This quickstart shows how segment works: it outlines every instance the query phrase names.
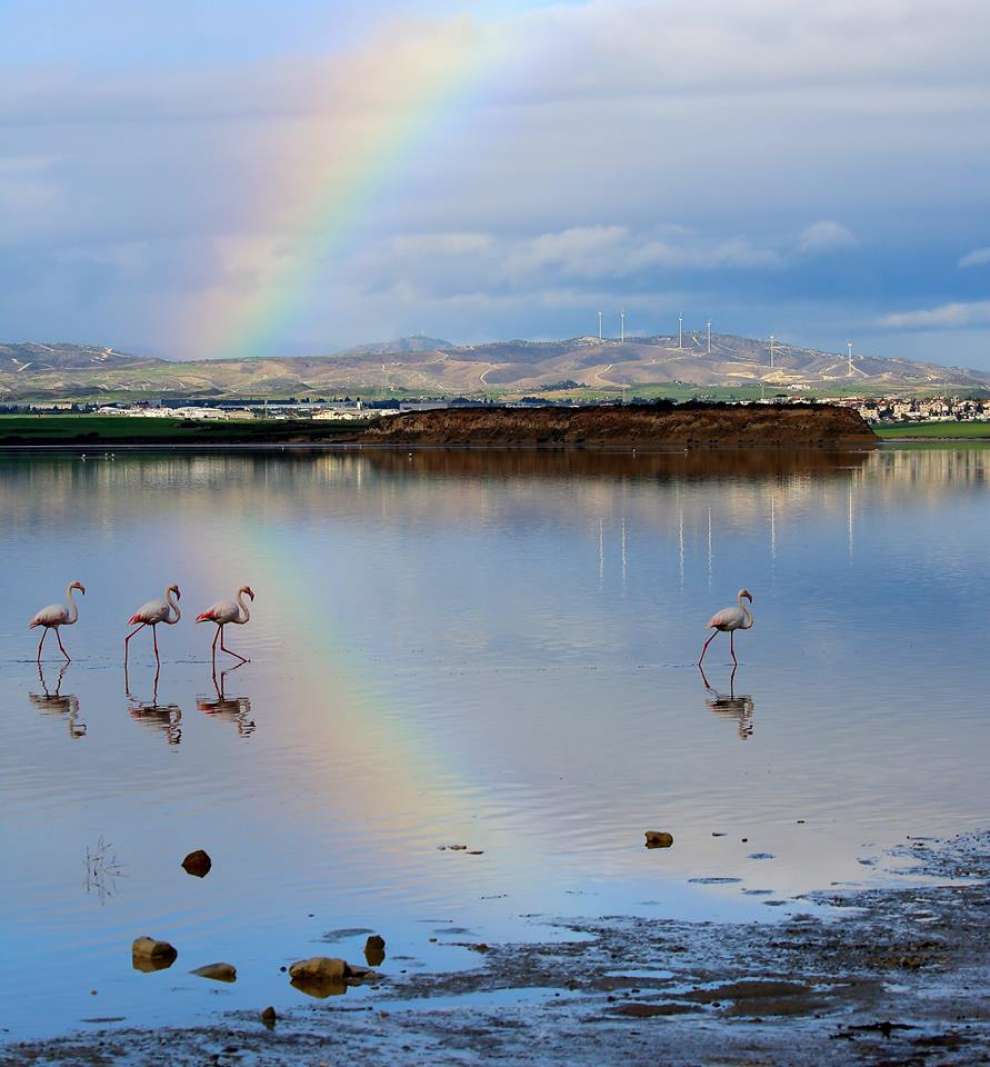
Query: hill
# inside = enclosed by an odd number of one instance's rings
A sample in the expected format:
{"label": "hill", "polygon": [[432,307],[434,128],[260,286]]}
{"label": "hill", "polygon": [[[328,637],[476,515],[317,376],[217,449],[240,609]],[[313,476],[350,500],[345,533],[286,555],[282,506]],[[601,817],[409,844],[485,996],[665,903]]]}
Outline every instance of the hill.
{"label": "hill", "polygon": [[178,362],[130,355],[105,348],[74,345],[0,344],[0,402],[88,398],[285,397],[396,393],[439,395],[613,394],[650,395],[665,391],[689,393],[760,388],[817,392],[926,392],[990,390],[990,373],[893,358],[855,357],[851,371],[845,355],[777,343],[771,368],[766,342],[738,336],[713,334],[710,353],[704,333],[687,332],[680,348],[675,337],[656,336],[617,341],[586,337],[557,341],[510,341],[458,346],[435,338],[417,337],[361,346],[331,355],[307,357],[268,357]]}

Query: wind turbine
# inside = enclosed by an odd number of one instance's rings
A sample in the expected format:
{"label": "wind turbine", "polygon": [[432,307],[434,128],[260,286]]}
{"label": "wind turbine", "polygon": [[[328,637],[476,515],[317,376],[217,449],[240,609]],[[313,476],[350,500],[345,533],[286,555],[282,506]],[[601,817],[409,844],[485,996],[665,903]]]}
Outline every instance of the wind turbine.
{"label": "wind turbine", "polygon": [[599,340],[603,340],[603,312],[599,310],[598,315],[598,334]]}
{"label": "wind turbine", "polygon": [[624,323],[624,310],[620,310],[620,339],[623,343],[625,338]]}
{"label": "wind turbine", "polygon": [[683,315],[679,315],[678,349],[682,349],[682,337]]}
{"label": "wind turbine", "polygon": [[710,319],[706,322],[707,334],[707,351],[710,355],[712,350],[711,333],[711,328],[712,324]]}

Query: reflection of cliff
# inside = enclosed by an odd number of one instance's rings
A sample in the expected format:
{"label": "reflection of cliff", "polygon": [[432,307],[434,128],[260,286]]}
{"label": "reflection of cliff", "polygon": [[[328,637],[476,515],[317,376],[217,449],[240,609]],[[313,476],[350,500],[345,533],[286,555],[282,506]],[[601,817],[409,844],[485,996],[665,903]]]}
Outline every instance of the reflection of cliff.
{"label": "reflection of cliff", "polygon": [[624,447],[805,447],[876,443],[876,437],[856,410],[828,405],[789,407],[771,405],[683,406],[671,409],[653,405],[627,405],[618,407],[548,408],[456,408],[406,413],[380,420],[362,433],[361,440],[371,443],[410,443],[440,445],[480,445],[502,447],[559,447],[563,446]]}
{"label": "reflection of cliff", "polygon": [[858,503],[888,499],[908,507],[944,506],[948,497],[990,481],[990,448],[902,449],[884,448],[863,451],[793,450],[711,450],[637,454],[575,451],[365,450],[231,454],[118,453],[114,462],[91,456],[85,463],[73,454],[0,455],[0,505],[11,529],[21,524],[98,529],[140,527],[157,519],[160,509],[179,508],[186,519],[213,522],[217,514],[239,514],[263,504],[267,515],[288,522],[323,515],[337,522],[387,522],[400,518],[426,524],[546,521],[578,526],[621,517],[645,530],[708,524],[708,511],[715,503],[719,519],[751,523],[773,514],[778,522],[807,513],[845,515],[851,487]]}
{"label": "reflection of cliff", "polygon": [[370,469],[380,474],[404,476],[413,473],[439,477],[495,480],[573,478],[655,480],[734,478],[745,480],[797,476],[825,476],[839,474],[846,478],[849,466],[866,464],[869,452],[839,452],[817,449],[739,449],[642,453],[560,450],[556,451],[428,449],[411,453],[370,449],[360,456]]}

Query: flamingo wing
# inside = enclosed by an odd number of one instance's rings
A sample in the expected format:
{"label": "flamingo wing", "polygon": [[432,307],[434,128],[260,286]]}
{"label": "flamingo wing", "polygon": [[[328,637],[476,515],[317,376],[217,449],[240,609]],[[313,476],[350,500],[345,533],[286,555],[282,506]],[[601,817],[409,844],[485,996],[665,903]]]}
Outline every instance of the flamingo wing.
{"label": "flamingo wing", "polygon": [[232,622],[239,617],[239,607],[235,602],[228,600],[217,602],[198,615],[196,621],[201,622],[209,621],[221,624]]}
{"label": "flamingo wing", "polygon": [[29,623],[29,628],[34,628],[40,626],[50,627],[65,624],[68,619],[68,608],[63,604],[52,604],[39,610],[32,618]]}
{"label": "flamingo wing", "polygon": [[152,600],[141,606],[128,620],[131,625],[139,623],[152,624],[163,621],[168,613],[168,607],[163,600]]}
{"label": "flamingo wing", "polygon": [[709,628],[713,628],[719,630],[733,630],[741,627],[744,620],[743,614],[738,607],[731,607],[722,609],[712,616],[707,625]]}

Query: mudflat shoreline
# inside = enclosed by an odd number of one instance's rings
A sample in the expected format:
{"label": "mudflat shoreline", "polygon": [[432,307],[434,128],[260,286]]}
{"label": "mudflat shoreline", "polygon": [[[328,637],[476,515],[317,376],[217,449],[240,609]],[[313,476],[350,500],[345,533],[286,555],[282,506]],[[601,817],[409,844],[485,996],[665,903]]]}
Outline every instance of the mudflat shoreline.
{"label": "mudflat shoreline", "polygon": [[362,999],[338,997],[285,1014],[269,1030],[256,1013],[227,1013],[205,1026],[152,1029],[116,1027],[44,1041],[0,1046],[0,1064],[108,1065],[157,1062],[270,1065],[352,1061],[370,1064],[596,1064],[619,1061],[629,1064],[971,1064],[990,1060],[990,883],[990,832],[943,840],[909,839],[894,855],[912,864],[897,875],[904,885],[866,890],[837,887],[805,897],[807,910],[775,923],[697,923],[611,916],[551,923],[575,939],[542,943],[475,946],[479,963],[473,970],[434,974],[416,973],[381,981]]}

